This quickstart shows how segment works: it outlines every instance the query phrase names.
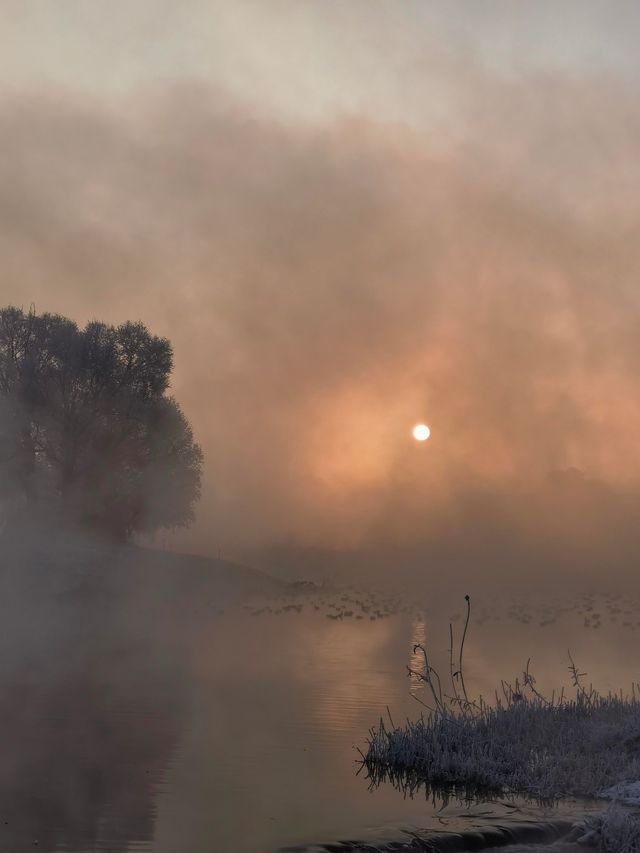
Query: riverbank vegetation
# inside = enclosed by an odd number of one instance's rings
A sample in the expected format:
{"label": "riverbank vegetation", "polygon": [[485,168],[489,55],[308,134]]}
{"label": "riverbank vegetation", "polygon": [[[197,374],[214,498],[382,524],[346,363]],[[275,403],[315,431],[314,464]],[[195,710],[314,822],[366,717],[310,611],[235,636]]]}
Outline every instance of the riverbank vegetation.
{"label": "riverbank vegetation", "polygon": [[539,691],[528,663],[522,675],[511,682],[503,681],[493,697],[470,697],[465,684],[463,655],[471,608],[467,597],[467,620],[458,653],[454,653],[451,631],[450,671],[446,682],[431,665],[427,647],[415,646],[424,661],[421,671],[411,673],[424,683],[428,697],[423,715],[401,727],[383,719],[371,732],[362,763],[373,785],[389,780],[410,795],[421,789],[443,797],[454,796],[468,800],[492,796],[517,795],[550,804],[566,797],[593,797],[615,785],[640,779],[640,694],[635,684],[627,694],[602,694],[586,682],[586,675],[580,672],[569,653],[570,687],[546,696]]}

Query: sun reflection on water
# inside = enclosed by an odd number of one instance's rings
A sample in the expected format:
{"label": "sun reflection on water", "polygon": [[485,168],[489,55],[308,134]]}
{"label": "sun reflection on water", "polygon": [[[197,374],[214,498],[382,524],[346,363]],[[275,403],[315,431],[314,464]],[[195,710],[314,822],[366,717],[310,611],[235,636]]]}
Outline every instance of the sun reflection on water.
{"label": "sun reflection on water", "polygon": [[424,666],[424,657],[420,649],[416,649],[417,645],[425,646],[426,640],[426,624],[424,618],[418,618],[413,622],[410,652],[409,667],[411,671],[410,676],[410,692],[415,695],[424,688],[424,683],[415,673],[423,672]]}

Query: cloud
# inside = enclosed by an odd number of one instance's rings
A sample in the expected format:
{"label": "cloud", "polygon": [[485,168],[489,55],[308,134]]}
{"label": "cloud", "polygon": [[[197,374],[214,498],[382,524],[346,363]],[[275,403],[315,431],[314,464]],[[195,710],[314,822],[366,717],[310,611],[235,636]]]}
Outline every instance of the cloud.
{"label": "cloud", "polygon": [[[94,317],[113,322],[138,318],[176,345],[175,391],[206,451],[207,473],[199,523],[186,543],[195,549],[236,555],[282,542],[325,548],[448,550],[465,534],[482,538],[488,552],[507,540],[522,553],[535,542],[552,550],[581,538],[569,521],[578,504],[600,530],[598,519],[626,518],[617,497],[637,493],[640,469],[635,448],[640,419],[635,383],[640,360],[637,327],[636,157],[640,126],[635,100],[621,87],[531,76],[516,85],[485,75],[466,80],[464,68],[454,71],[463,109],[450,135],[351,116],[315,124],[271,119],[207,84],[176,85],[103,100],[56,91],[5,94],[0,103],[4,155],[0,167],[0,299],[67,314],[82,322]],[[553,481],[553,472],[574,468],[602,487],[580,504]],[[434,435],[424,446],[413,443],[410,429],[417,420],[429,422]]]}

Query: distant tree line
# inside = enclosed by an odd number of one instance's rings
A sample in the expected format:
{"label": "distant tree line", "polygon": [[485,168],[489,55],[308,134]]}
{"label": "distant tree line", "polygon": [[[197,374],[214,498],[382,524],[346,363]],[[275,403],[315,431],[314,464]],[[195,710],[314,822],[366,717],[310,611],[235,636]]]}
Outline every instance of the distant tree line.
{"label": "distant tree line", "polygon": [[170,341],[151,334],[142,323],[128,322],[118,326],[93,321],[83,328],[63,316],[8,307],[0,310],[0,489],[5,497],[15,497],[26,508],[52,510],[75,522],[85,523],[118,539],[126,539],[136,532],[189,524],[193,520],[195,504],[200,495],[203,454],[179,405],[167,392],[174,361]]}

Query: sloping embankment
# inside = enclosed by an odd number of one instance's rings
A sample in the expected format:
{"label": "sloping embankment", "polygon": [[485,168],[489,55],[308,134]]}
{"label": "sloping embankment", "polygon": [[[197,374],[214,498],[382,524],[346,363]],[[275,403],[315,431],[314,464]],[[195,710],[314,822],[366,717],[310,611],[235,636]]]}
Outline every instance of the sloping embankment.
{"label": "sloping embankment", "polygon": [[261,597],[280,594],[285,584],[260,571],[222,560],[128,545],[114,545],[86,536],[59,531],[29,529],[0,538],[0,593],[7,601],[11,599],[49,606],[54,601],[76,605],[132,607],[142,616],[147,609],[160,610],[170,617],[192,610],[194,606],[203,611],[220,609],[251,597]]}
{"label": "sloping embankment", "polygon": [[[457,853],[523,845],[546,845],[559,841],[565,842],[567,850],[572,847],[581,831],[575,829],[575,823],[568,819],[558,819],[553,821],[527,822],[495,825],[458,833],[429,831],[422,833],[415,831],[405,831],[396,839],[380,841],[368,841],[346,840],[310,845],[300,845],[283,848],[279,853],[392,853],[428,851],[428,853]],[[576,844],[576,850],[580,849]]]}

